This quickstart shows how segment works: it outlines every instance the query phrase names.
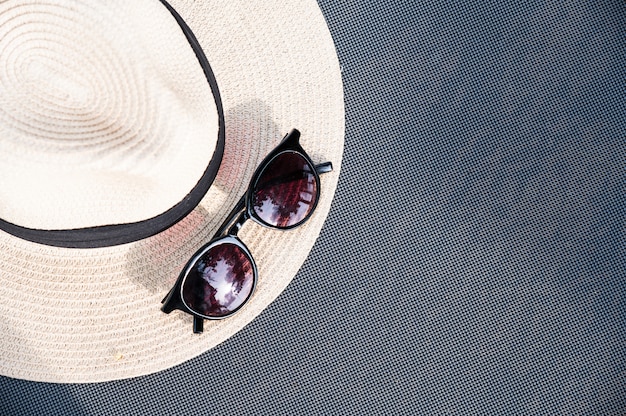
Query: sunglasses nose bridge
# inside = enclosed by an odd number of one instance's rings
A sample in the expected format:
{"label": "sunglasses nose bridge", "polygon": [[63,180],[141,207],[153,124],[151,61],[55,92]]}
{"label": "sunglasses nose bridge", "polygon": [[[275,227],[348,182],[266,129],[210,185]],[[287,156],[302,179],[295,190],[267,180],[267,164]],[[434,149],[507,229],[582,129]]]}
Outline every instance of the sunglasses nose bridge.
{"label": "sunglasses nose bridge", "polygon": [[246,195],[244,195],[238,202],[234,209],[230,212],[226,220],[222,224],[216,233],[214,238],[227,236],[228,235],[236,236],[243,225],[249,218],[246,208]]}
{"label": "sunglasses nose bridge", "polygon": [[228,230],[227,234],[233,236],[237,236],[238,233],[244,224],[249,218],[247,212],[244,208],[236,219],[232,225]]}

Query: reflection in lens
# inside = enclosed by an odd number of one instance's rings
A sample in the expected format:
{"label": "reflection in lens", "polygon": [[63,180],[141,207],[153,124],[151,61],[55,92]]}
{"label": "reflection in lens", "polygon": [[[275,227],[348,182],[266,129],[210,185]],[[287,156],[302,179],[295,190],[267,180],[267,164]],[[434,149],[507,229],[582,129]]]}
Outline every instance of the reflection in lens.
{"label": "reflection in lens", "polygon": [[183,300],[188,307],[195,312],[208,317],[217,318],[225,317],[238,309],[250,297],[254,284],[254,270],[252,261],[246,252],[236,244],[225,242],[211,248],[194,263],[188,273],[182,287],[182,294]]}
{"label": "reflection in lens", "polygon": [[257,179],[252,197],[252,209],[258,218],[269,225],[281,228],[292,227],[299,224],[308,218],[314,207],[318,196],[318,186],[313,167],[300,154],[293,152],[284,152],[272,159]]}

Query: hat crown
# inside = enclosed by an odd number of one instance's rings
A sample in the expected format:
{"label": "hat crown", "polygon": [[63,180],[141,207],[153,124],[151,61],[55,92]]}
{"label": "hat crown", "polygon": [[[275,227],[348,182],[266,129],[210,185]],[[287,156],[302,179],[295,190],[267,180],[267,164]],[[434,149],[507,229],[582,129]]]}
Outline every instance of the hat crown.
{"label": "hat crown", "polygon": [[207,169],[218,143],[219,119],[216,100],[197,56],[174,17],[159,1],[149,0],[122,1],[40,0],[34,1],[7,1],[0,3],[0,198],[0,219],[28,229],[60,230],[133,223],[154,218],[180,203],[196,186]]}

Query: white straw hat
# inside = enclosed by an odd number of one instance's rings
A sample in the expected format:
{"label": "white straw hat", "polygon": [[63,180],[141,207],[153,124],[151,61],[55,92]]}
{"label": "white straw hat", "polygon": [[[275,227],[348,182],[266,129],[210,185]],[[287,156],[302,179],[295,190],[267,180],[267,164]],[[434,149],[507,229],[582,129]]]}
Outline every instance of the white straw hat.
{"label": "white straw hat", "polygon": [[[7,0],[0,2],[0,374],[21,379],[61,383],[105,381],[133,377],[163,370],[195,357],[232,336],[255,317],[284,290],[305,260],[328,214],[340,170],[344,135],[343,91],[338,61],[330,34],[316,1],[246,1],[134,0]],[[192,317],[179,311],[163,314],[160,303],[193,253],[209,240],[244,192],[257,165],[293,127],[301,131],[300,143],[315,163],[332,162],[334,170],[321,176],[321,196],[316,211],[305,225],[290,231],[272,230],[248,221],[239,234],[254,256],[259,275],[254,294],[242,310],[227,319],[205,322],[203,335],[191,333]]]}

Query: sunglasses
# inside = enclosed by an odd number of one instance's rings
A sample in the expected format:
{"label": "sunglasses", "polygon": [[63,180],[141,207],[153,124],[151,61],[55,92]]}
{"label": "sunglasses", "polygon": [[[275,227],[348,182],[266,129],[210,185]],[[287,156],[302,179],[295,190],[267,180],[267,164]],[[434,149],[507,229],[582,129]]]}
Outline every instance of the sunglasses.
{"label": "sunglasses", "polygon": [[278,146],[270,152],[257,168],[246,192],[209,242],[198,250],[187,263],[173,287],[163,300],[161,310],[168,314],[174,310],[180,310],[193,316],[193,333],[202,333],[204,320],[225,319],[241,309],[251,297],[257,281],[257,267],[249,250],[236,235],[248,218],[266,227],[287,230],[300,226],[310,218],[316,208],[320,194],[320,174],[332,171],[332,164],[328,162],[315,165],[299,143],[300,132],[294,128],[286,135]]}

